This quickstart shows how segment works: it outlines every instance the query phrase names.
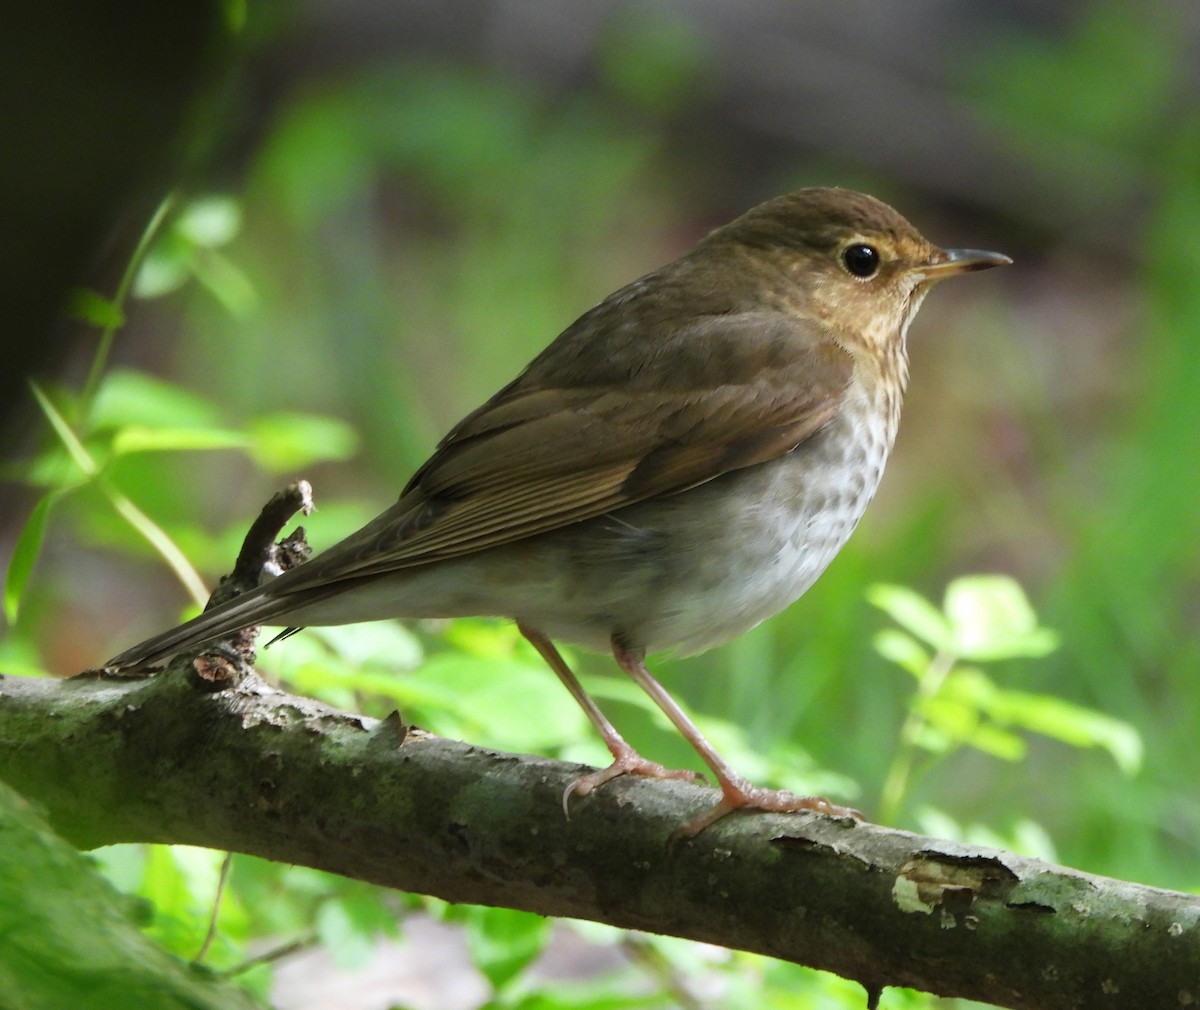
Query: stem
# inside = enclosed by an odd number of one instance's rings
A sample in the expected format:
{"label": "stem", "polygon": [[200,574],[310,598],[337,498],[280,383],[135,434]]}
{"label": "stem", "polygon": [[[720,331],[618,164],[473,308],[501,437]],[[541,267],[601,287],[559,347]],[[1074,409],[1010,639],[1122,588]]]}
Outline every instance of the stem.
{"label": "stem", "polygon": [[202,578],[168,534],[126,496],[101,478],[95,484],[109,501],[117,513],[123,518],[157,551],[197,605],[203,609],[210,594]]}
{"label": "stem", "polygon": [[[175,195],[171,192],[160,203],[147,224],[122,274],[112,299],[112,304],[123,314],[123,308],[132,284],[153,240],[175,201]],[[101,331],[96,352],[81,394],[79,404],[79,418],[84,419],[90,414],[91,407],[108,362],[118,324],[107,324]]]}
{"label": "stem", "polygon": [[225,892],[233,856],[232,852],[226,852],[221,864],[207,931],[203,942],[198,952],[192,960],[192,964],[198,964],[204,959],[216,937],[217,933],[219,912],[222,898]]}
{"label": "stem", "polygon": [[45,415],[76,465],[94,484],[108,500],[118,514],[123,518],[160,554],[198,606],[204,607],[209,594],[203,580],[182,552],[165,532],[125,495],[102,478],[100,467],[67,421],[37,384],[30,382],[31,389]]}
{"label": "stem", "polygon": [[941,649],[933,658],[919,682],[917,691],[900,732],[897,748],[885,778],[880,797],[879,814],[880,823],[892,824],[898,814],[906,792],[917,748],[914,742],[925,721],[921,711],[921,702],[931,699],[938,693],[957,660],[957,655]]}
{"label": "stem", "polygon": [[256,966],[273,962],[294,953],[316,944],[317,940],[315,933],[310,933],[271,949],[259,955],[248,959],[233,967],[219,973],[222,977],[231,978],[243,973]]}

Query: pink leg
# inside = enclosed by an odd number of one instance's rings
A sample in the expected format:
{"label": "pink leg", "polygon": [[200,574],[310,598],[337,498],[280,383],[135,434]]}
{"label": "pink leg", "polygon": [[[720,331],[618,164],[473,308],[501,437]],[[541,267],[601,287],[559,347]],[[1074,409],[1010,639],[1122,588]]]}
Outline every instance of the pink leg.
{"label": "pink leg", "polygon": [[823,797],[801,796],[782,790],[771,790],[753,786],[735,772],[717,752],[660,683],[651,675],[645,664],[643,651],[629,649],[614,635],[613,642],[614,656],[621,667],[643,688],[692,746],[715,776],[722,791],[722,799],[716,806],[684,826],[677,834],[683,837],[693,837],[727,814],[740,809],[786,812],[812,810],[836,816],[864,819],[861,813],[853,809],[834,805]]}
{"label": "pink leg", "polygon": [[614,760],[607,768],[582,776],[569,786],[563,796],[563,811],[569,815],[568,802],[571,795],[586,795],[612,779],[624,774],[631,774],[655,778],[697,780],[703,777],[692,771],[668,769],[661,765],[643,758],[623,738],[587,693],[550,640],[538,632],[518,623],[518,627],[522,634],[537,650],[556,674],[602,737]]}

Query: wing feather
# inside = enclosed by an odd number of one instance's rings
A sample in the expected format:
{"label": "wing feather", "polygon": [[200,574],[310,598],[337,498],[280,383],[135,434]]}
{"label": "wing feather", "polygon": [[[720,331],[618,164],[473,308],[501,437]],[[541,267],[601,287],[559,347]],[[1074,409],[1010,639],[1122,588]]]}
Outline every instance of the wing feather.
{"label": "wing feather", "polygon": [[[120,668],[156,662],[179,650],[251,624],[271,621],[349,588],[344,583],[474,553],[609,513],[640,501],[677,494],[727,472],[775,459],[813,436],[837,414],[854,372],[850,357],[831,337],[784,314],[757,311],[702,317],[664,335],[660,346],[646,347],[642,330],[622,324],[616,331],[602,313],[618,301],[604,303],[565,332],[521,376],[453,429],[387,512],[324,553],[250,592],[120,654],[109,663]],[[594,353],[602,342],[606,355]]]}
{"label": "wing feather", "polygon": [[[650,498],[675,494],[727,472],[779,457],[813,435],[836,414],[852,376],[852,359],[833,341],[781,314],[750,313],[704,321],[707,333],[680,333],[673,355],[662,355],[663,366],[633,374],[625,384],[566,385],[536,361],[521,377],[452,430],[388,512],[329,551],[276,581],[280,593],[300,593],[324,582],[370,576],[476,552],[592,518]],[[674,375],[666,363],[693,347],[700,353],[716,340],[709,367],[692,359]]]}

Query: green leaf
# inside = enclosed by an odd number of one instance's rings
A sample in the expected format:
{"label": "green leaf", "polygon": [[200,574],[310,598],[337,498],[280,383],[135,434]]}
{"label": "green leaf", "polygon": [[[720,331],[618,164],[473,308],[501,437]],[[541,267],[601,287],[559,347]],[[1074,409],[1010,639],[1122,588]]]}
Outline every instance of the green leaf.
{"label": "green leaf", "polygon": [[6,576],[4,594],[4,606],[6,617],[10,625],[16,622],[19,612],[21,600],[41,547],[44,537],[51,506],[57,496],[52,493],[43,496],[35,505],[24,525],[14,547]]}
{"label": "green leaf", "polygon": [[298,413],[279,413],[256,418],[249,426],[252,441],[250,452],[259,465],[277,472],[289,471],[318,461],[349,459],[358,449],[358,438],[354,429],[340,420],[321,416]]}
{"label": "green leaf", "polygon": [[0,637],[0,669],[10,676],[47,677],[52,675],[45,669],[34,643],[22,634],[9,634]]}
{"label": "green leaf", "polygon": [[947,587],[944,608],[951,627],[952,651],[960,657],[980,661],[1043,656],[1054,650],[1059,643],[1055,633],[1039,626],[1035,614],[1019,584],[1007,576],[983,575],[958,578]]}
{"label": "green leaf", "polygon": [[225,429],[205,428],[152,428],[136,425],[122,428],[116,432],[112,442],[112,451],[117,455],[151,451],[197,451],[248,447],[251,443],[250,437],[242,433]]}
{"label": "green leaf", "polygon": [[238,318],[246,318],[258,303],[258,296],[253,284],[244,272],[226,257],[209,249],[205,255],[196,257],[191,267],[196,278],[222,305],[232,315]]}
{"label": "green leaf", "polygon": [[990,713],[996,720],[1025,728],[1076,747],[1099,747],[1107,750],[1123,773],[1131,775],[1139,770],[1143,756],[1143,744],[1139,733],[1132,725],[1092,709],[1052,696],[1013,691],[1001,691],[990,707]]}
{"label": "green leaf", "polygon": [[968,705],[978,712],[990,711],[996,698],[1003,692],[979,667],[969,666],[959,666],[948,676],[942,688],[941,693]]}
{"label": "green leaf", "polygon": [[884,658],[896,664],[920,679],[929,667],[931,658],[924,648],[911,636],[905,632],[895,629],[884,629],[876,634],[873,641],[876,651]]}
{"label": "green leaf", "polygon": [[[331,661],[330,647],[321,639],[329,629],[312,629],[313,633],[297,635],[273,648],[265,649],[260,644],[259,667],[287,684],[292,690],[343,707],[353,707],[358,703],[355,694],[379,697],[403,709],[406,717],[414,696],[407,678],[396,673],[357,669],[348,663]],[[269,641],[279,629],[264,628],[262,642]]]}
{"label": "green leaf", "polygon": [[542,663],[513,658],[483,658],[447,652],[432,657],[404,679],[409,690],[424,690],[426,702],[437,702],[439,708],[423,711],[421,723],[436,732],[462,737],[482,745],[527,752],[543,751],[577,739],[586,732],[586,720],[581,709]]}
{"label": "green leaf", "polygon": [[422,661],[423,653],[420,643],[414,634],[399,621],[392,620],[313,628],[308,632],[326,643],[342,661],[356,667],[375,666],[394,674],[397,670],[413,669]]}
{"label": "green leaf", "polygon": [[338,967],[345,969],[361,968],[370,961],[374,950],[374,934],[361,929],[342,901],[333,898],[322,903],[318,908],[315,921],[316,933]]}
{"label": "green leaf", "polygon": [[1014,762],[1022,760],[1027,752],[1027,744],[1022,738],[997,726],[987,723],[979,723],[963,742],[973,748],[1003,760]]}
{"label": "green leaf", "polygon": [[89,1010],[124,1010],[135,1005],[140,1010],[251,1010],[256,1003],[234,986],[177,960],[143,934],[137,925],[145,916],[145,905],[117,893],[83,855],[53,833],[24,800],[4,784],[0,785],[0,921],[0,989],[6,1010],[60,1010],[65,1007],[85,1007]]}
{"label": "green leaf", "polygon": [[152,903],[155,911],[152,922],[147,931],[148,935],[176,954],[186,956],[196,952],[207,928],[202,916],[206,901],[202,896],[193,892],[189,878],[184,872],[171,846],[155,845],[147,848],[142,881],[138,893]]}
{"label": "green leaf", "polygon": [[32,487],[64,494],[88,483],[89,478],[80,474],[77,466],[66,447],[59,443],[51,443],[44,450],[29,458],[0,463],[0,482],[10,481]]}
{"label": "green leaf", "polygon": [[228,244],[241,230],[242,216],[240,205],[233,197],[219,195],[211,195],[193,200],[180,214],[174,225],[175,229],[189,241],[200,247],[213,248]]}
{"label": "green leaf", "polygon": [[881,609],[918,639],[939,651],[949,648],[952,640],[951,629],[945,617],[935,606],[915,591],[903,586],[887,584],[877,584],[867,588],[866,597],[868,602]]}
{"label": "green leaf", "polygon": [[98,391],[91,415],[93,429],[97,431],[127,427],[162,428],[166,429],[197,428],[220,429],[223,413],[216,405],[181,387],[134,370],[116,370],[106,375]]}
{"label": "green leaf", "polygon": [[955,743],[966,742],[980,724],[980,715],[976,707],[944,691],[930,698],[917,699],[916,704],[920,712],[924,717],[927,728],[933,729]]}
{"label": "green leaf", "polygon": [[[512,656],[514,648],[525,648],[521,634],[514,623],[485,618],[477,619],[465,618],[451,621],[445,629],[443,637],[447,644],[458,650],[480,658],[506,658]],[[532,661],[535,656],[530,646],[527,653]]]}
{"label": "green leaf", "polygon": [[960,745],[961,741],[948,735],[930,724],[923,722],[912,726],[910,731],[906,733],[905,738],[906,742],[916,747],[935,755],[942,755],[950,752]]}
{"label": "green leaf", "polygon": [[191,261],[195,251],[179,241],[171,242],[159,242],[147,254],[138,271],[133,283],[132,291],[135,296],[142,299],[150,299],[168,294],[180,288],[191,275]]}
{"label": "green leaf", "polygon": [[548,919],[531,913],[501,908],[487,908],[475,906],[462,908],[468,946],[475,964],[497,990],[501,989],[540,954],[550,939],[551,927]]}
{"label": "green leaf", "polygon": [[124,326],[125,318],[119,306],[92,289],[79,287],[72,289],[69,295],[67,307],[68,314],[74,318],[102,329],[111,330]]}

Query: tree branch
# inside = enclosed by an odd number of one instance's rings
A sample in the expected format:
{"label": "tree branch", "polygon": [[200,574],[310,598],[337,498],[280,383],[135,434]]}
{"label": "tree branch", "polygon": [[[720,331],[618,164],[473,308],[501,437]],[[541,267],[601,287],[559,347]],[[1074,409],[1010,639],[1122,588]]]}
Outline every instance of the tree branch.
{"label": "tree branch", "polygon": [[1190,1006],[1200,1002],[1200,899],[1064,869],[996,850],[958,845],[888,829],[809,814],[731,816],[690,841],[668,847],[671,832],[713,801],[710,791],[688,784],[623,778],[572,804],[568,821],[559,800],[580,769],[572,764],[497,753],[405,729],[398,716],[376,721],[276,690],[252,676],[222,687],[177,667],[158,677],[136,680],[83,677],[60,681],[0,676],[0,777],[43,806],[57,831],[83,848],[118,842],[184,843],[249,853],[455,901],[505,906],[711,942],[834,971],[878,992],[884,985],[902,985],[1019,1008]]}

